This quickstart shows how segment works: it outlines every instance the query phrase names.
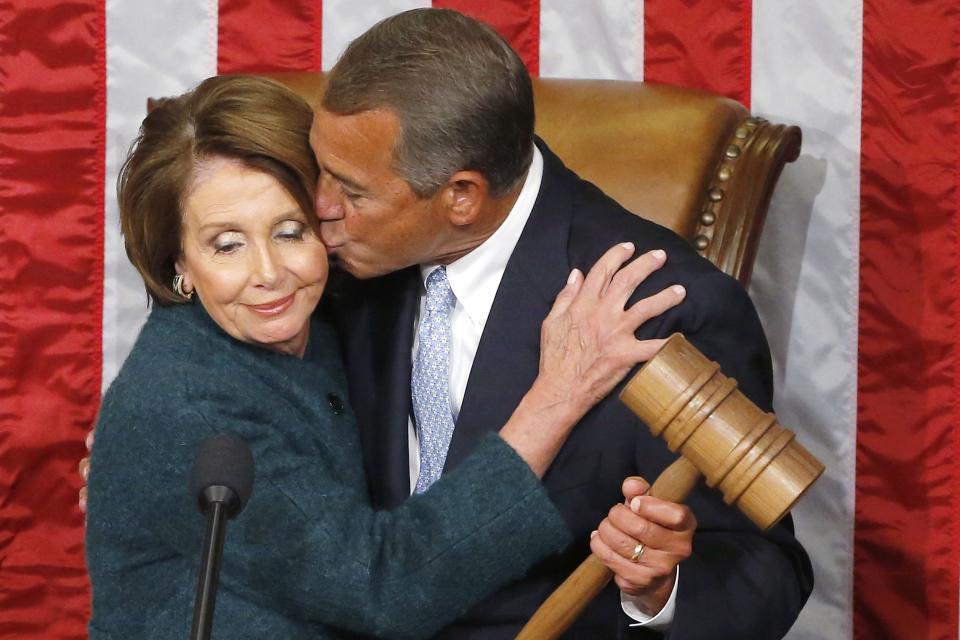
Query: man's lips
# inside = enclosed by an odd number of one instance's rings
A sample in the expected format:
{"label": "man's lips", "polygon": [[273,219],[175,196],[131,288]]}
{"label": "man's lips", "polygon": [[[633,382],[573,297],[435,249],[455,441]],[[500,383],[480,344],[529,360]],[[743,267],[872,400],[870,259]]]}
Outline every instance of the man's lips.
{"label": "man's lips", "polygon": [[287,310],[293,304],[296,293],[296,291],[288,296],[265,303],[257,305],[246,305],[250,310],[260,315],[267,316],[272,316],[280,314]]}

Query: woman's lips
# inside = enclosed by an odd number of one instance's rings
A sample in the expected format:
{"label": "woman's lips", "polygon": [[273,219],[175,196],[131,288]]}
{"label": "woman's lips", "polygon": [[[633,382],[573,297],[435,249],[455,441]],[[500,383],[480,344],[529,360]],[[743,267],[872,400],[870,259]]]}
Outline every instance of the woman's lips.
{"label": "woman's lips", "polygon": [[272,316],[280,314],[287,310],[293,304],[296,292],[285,297],[264,304],[256,305],[247,305],[249,309],[260,315],[267,316]]}

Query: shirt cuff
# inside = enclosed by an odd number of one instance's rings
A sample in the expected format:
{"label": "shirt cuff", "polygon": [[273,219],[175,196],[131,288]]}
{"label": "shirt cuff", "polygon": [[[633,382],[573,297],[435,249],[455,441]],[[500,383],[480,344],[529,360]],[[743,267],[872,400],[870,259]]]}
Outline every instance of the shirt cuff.
{"label": "shirt cuff", "polygon": [[636,622],[628,626],[633,627],[646,627],[659,632],[664,632],[668,631],[674,616],[679,580],[679,567],[676,568],[677,574],[671,594],[663,608],[655,616],[649,616],[641,611],[635,598],[622,592],[620,594],[622,611],[629,617]]}

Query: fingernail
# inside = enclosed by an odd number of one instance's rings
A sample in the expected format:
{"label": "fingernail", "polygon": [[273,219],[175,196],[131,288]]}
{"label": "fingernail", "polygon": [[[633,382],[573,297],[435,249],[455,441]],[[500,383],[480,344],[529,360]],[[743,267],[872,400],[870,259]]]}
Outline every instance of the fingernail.
{"label": "fingernail", "polygon": [[632,499],[630,503],[630,508],[634,513],[638,513],[641,504],[641,500],[640,495]]}
{"label": "fingernail", "polygon": [[575,267],[570,273],[567,280],[567,285],[571,285],[575,283],[579,280],[580,275],[580,271]]}
{"label": "fingernail", "polygon": [[590,537],[591,541],[597,534],[598,536],[598,532],[599,531],[595,530],[591,532]]}
{"label": "fingernail", "polygon": [[88,450],[92,449],[93,439],[94,435],[92,431],[87,434],[87,435],[85,439],[85,445]]}
{"label": "fingernail", "polygon": [[666,257],[665,251],[657,249],[650,252],[650,255],[658,261],[665,261]]}
{"label": "fingernail", "polygon": [[86,465],[80,468],[80,474],[82,478],[85,482],[88,480],[89,472],[89,465]]}
{"label": "fingernail", "polygon": [[634,244],[631,242],[625,242],[619,245],[628,251],[633,252],[635,249]]}
{"label": "fingernail", "polygon": [[79,509],[83,512],[85,512],[87,507],[87,499],[85,498],[80,498],[78,504]]}
{"label": "fingernail", "polygon": [[675,293],[678,297],[684,297],[686,292],[684,287],[680,285],[673,285],[670,290]]}

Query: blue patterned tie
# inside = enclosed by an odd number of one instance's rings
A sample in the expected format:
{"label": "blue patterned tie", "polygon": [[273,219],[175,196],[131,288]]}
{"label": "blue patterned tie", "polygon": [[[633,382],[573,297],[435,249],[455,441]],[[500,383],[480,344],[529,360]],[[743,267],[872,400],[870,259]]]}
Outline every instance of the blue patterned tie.
{"label": "blue patterned tie", "polygon": [[420,470],[414,493],[423,493],[440,477],[453,432],[454,426],[449,394],[449,367],[451,343],[451,315],[456,299],[449,285],[445,269],[441,266],[432,272],[426,281],[426,304],[418,328],[418,349],[412,372],[412,401],[418,434],[420,453]]}

